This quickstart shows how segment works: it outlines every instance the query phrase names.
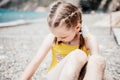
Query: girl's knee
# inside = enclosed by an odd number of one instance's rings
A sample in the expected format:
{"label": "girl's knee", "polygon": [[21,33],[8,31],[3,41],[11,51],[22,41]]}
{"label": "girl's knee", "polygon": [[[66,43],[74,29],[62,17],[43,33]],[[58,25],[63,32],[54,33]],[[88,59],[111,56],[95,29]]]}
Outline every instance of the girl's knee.
{"label": "girl's knee", "polygon": [[105,68],[106,64],[105,60],[102,56],[98,55],[93,55],[89,57],[88,63],[92,63],[90,64],[98,66],[101,68]]}
{"label": "girl's knee", "polygon": [[[75,50],[70,53],[69,54],[66,58],[67,58],[66,65],[65,63],[64,67],[62,71],[61,78],[64,76],[68,77],[66,78],[71,78],[73,80],[72,78],[77,78],[79,73],[79,72],[84,65],[87,61],[87,57],[85,53],[82,51],[78,49]],[[73,79],[76,80],[78,79]],[[63,80],[62,78],[61,80]],[[65,79],[64,78],[64,80],[65,80]]]}
{"label": "girl's knee", "polygon": [[[68,66],[74,67],[78,68],[76,67],[80,68],[87,62],[87,58],[86,54],[82,51],[78,49],[77,49],[73,51],[68,55],[67,60],[66,64],[67,63],[66,65]],[[69,71],[70,71],[70,70],[69,69]]]}
{"label": "girl's knee", "polygon": [[87,61],[87,56],[85,52],[79,49],[77,49],[71,52],[69,57],[72,59],[75,59],[79,61]]}

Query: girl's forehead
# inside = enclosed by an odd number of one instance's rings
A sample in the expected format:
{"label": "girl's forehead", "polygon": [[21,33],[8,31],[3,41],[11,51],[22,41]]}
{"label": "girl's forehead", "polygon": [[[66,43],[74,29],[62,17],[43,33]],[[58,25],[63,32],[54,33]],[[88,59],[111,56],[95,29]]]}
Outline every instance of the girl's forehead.
{"label": "girl's forehead", "polygon": [[50,29],[53,34],[57,36],[65,36],[70,34],[73,30],[71,28],[69,29],[63,26],[62,27],[58,27],[54,28],[55,27],[50,27]]}

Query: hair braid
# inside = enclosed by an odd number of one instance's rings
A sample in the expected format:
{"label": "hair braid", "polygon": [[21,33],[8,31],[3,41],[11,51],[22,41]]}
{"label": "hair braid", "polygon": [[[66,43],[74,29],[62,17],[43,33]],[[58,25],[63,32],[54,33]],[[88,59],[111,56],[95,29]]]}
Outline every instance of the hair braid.
{"label": "hair braid", "polygon": [[[62,5],[62,2],[60,0],[59,2],[55,2],[52,6],[50,10],[50,13],[48,19],[47,19],[49,23],[47,23],[51,26],[52,21],[57,9],[58,8],[61,3]],[[51,19],[51,20],[50,21],[50,19]]]}
{"label": "hair braid", "polygon": [[[81,19],[77,17],[79,17],[78,10],[75,11],[70,14],[65,18],[63,19],[65,23],[66,23],[70,26],[68,27],[72,27],[78,25],[76,24],[80,22],[80,20]],[[75,19],[79,19],[78,20],[75,21]],[[75,22],[77,21],[79,21],[79,22]]]}
{"label": "hair braid", "polygon": [[79,49],[81,49],[85,44],[85,40],[82,34],[82,31],[80,29],[79,33],[80,31],[80,38],[79,45]]}

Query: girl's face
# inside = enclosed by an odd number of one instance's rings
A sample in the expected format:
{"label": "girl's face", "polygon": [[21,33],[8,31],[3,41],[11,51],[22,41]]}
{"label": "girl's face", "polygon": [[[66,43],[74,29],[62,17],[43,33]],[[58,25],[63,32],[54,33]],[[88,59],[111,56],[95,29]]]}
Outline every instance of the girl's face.
{"label": "girl's face", "polygon": [[73,28],[67,29],[66,26],[59,26],[55,28],[51,27],[50,28],[51,32],[55,35],[56,38],[57,36],[57,41],[68,42],[72,41],[76,35],[77,34],[79,33],[80,29],[80,25],[77,25],[77,26]]}

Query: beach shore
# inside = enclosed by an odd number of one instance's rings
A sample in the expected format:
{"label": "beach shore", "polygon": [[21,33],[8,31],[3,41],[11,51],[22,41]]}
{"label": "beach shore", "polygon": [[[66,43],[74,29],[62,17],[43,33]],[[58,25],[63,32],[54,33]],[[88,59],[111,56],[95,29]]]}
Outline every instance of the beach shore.
{"label": "beach shore", "polygon": [[[36,53],[39,48],[40,45],[47,34],[51,32],[48,29],[48,27],[46,19],[43,19],[43,20],[33,23],[21,25],[6,27],[4,27],[0,28],[0,80],[19,80],[20,77],[23,71],[30,62]],[[98,41],[100,49],[100,51],[105,58],[106,62],[106,69],[105,74],[107,78],[107,80],[119,80],[120,78],[120,56],[120,48],[116,43],[114,38],[112,34],[110,34],[110,29],[108,25],[108,27],[104,26],[94,25],[95,24],[99,21],[103,19],[105,17],[109,15],[107,14],[96,14],[94,15],[87,14],[83,15],[83,20],[85,24],[87,24],[88,27],[91,33],[94,34]],[[51,60],[51,56],[50,51],[47,56],[38,69],[34,75],[32,79],[33,80],[45,80],[45,77],[47,73],[47,69],[50,64]]]}

